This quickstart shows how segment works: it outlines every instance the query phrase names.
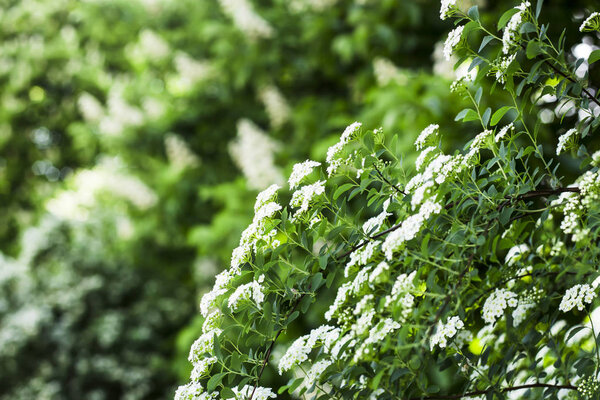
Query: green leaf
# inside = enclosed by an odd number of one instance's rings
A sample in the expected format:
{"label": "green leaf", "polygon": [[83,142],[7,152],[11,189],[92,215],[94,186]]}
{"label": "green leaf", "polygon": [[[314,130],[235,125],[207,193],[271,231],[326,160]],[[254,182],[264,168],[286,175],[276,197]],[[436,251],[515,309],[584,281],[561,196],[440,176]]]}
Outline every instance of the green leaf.
{"label": "green leaf", "polygon": [[214,391],[214,390],[221,382],[223,378],[227,373],[228,372],[222,372],[220,373],[215,375],[210,378],[207,384],[207,391],[210,392]]}
{"label": "green leaf", "polygon": [[594,49],[588,58],[588,63],[590,64],[594,63],[599,60],[600,60],[600,50],[595,50]]}
{"label": "green leaf", "polygon": [[526,50],[526,54],[528,59],[532,59],[539,55],[543,53],[542,47],[541,47],[539,42],[532,40],[527,45]]}
{"label": "green leaf", "polygon": [[490,35],[488,35],[484,37],[479,48],[478,53],[482,51],[485,46],[492,40],[494,39],[494,37]]}
{"label": "green leaf", "polygon": [[491,123],[491,126],[494,126],[498,124],[498,123],[506,113],[507,112],[513,108],[510,106],[504,106],[499,109],[492,115],[490,123]]}
{"label": "green leaf", "polygon": [[473,20],[477,21],[479,20],[479,16],[478,7],[476,6],[472,6],[468,11],[467,15]]}

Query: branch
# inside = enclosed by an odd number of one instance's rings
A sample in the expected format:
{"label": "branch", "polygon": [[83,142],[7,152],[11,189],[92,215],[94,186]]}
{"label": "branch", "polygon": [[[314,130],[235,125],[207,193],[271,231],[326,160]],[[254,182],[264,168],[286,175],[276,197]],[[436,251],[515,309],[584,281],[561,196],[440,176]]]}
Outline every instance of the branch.
{"label": "branch", "polygon": [[[252,400],[266,366],[270,357],[272,351],[278,338],[286,327],[282,327],[276,334],[272,340],[270,345],[266,353],[260,370],[257,376],[255,384],[252,391],[247,400]],[[302,294],[296,301],[293,306],[291,310],[287,313],[286,319],[294,312],[301,301],[306,294]]]}
{"label": "branch", "polygon": [[394,189],[399,193],[405,196],[407,194],[406,193],[394,184],[389,181],[382,173],[378,168],[376,164],[372,164],[380,178]]}
{"label": "branch", "polygon": [[[486,394],[494,390],[494,388],[488,388],[488,389],[469,392],[461,394],[451,395],[435,395],[423,397],[414,397],[409,400],[431,400],[454,399],[458,399]],[[571,385],[558,385],[539,383],[533,384],[528,384],[516,386],[508,387],[500,389],[500,392],[504,393],[519,390],[533,388],[548,388],[559,389],[576,390],[578,387]]]}
{"label": "branch", "polygon": [[[573,83],[577,83],[577,81],[570,76],[566,74],[556,67],[551,63],[548,60],[544,59],[544,63],[548,65],[551,69],[557,73]],[[582,90],[589,98],[591,100],[595,103],[600,106],[600,101],[593,95],[582,85]]]}

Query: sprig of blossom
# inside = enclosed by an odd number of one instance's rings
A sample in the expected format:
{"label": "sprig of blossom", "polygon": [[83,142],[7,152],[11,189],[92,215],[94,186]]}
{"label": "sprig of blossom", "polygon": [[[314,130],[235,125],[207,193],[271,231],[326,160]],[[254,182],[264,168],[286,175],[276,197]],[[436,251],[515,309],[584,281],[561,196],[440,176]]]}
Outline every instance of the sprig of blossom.
{"label": "sprig of blossom", "polygon": [[335,173],[338,168],[343,164],[343,160],[340,158],[340,154],[347,143],[351,140],[353,135],[359,130],[362,125],[360,122],[354,122],[345,129],[341,136],[339,141],[334,145],[330,147],[327,152],[326,161],[329,165],[327,169],[328,177]]}
{"label": "sprig of blossom", "polygon": [[252,385],[245,385],[242,389],[234,388],[231,390],[234,392],[236,400],[245,400],[249,398],[253,392],[253,399],[260,400],[265,400],[278,397],[273,392],[271,388],[257,386],[256,388]]}
{"label": "sprig of blossom", "polygon": [[502,39],[503,45],[503,53],[508,54],[512,46],[516,44],[516,39],[519,34],[519,29],[521,25],[524,21],[524,15],[527,9],[530,5],[529,1],[525,1],[518,6],[514,7],[519,10],[511,17],[504,30]]}
{"label": "sprig of blossom", "polygon": [[290,206],[298,208],[294,215],[294,219],[302,215],[308,211],[310,205],[314,200],[317,197],[323,194],[325,190],[325,181],[318,181],[310,185],[304,186],[297,190],[293,193],[292,198],[290,202]]}
{"label": "sprig of blossom", "polygon": [[440,20],[444,20],[450,16],[451,16],[454,10],[456,4],[456,0],[443,0],[441,1],[440,14]]}
{"label": "sprig of blossom", "polygon": [[566,312],[571,311],[575,306],[580,311],[584,310],[585,306],[584,303],[590,304],[596,296],[596,294],[591,287],[587,284],[578,284],[567,290],[561,301],[559,306],[559,310]]}
{"label": "sprig of blossom", "polygon": [[600,31],[600,13],[598,12],[593,12],[588,18],[584,20],[579,29],[582,32]]}
{"label": "sprig of blossom", "polygon": [[482,314],[484,321],[490,324],[492,324],[503,315],[504,311],[507,307],[517,307],[518,303],[516,294],[506,289],[496,289],[486,300],[483,307]]}
{"label": "sprig of blossom", "polygon": [[472,150],[484,148],[488,139],[489,138],[493,135],[493,131],[486,129],[477,135],[472,142],[470,146]]}
{"label": "sprig of blossom", "polygon": [[256,305],[259,309],[265,297],[263,290],[264,275],[261,275],[258,279],[243,285],[238,286],[234,292],[229,298],[228,302],[228,306],[232,312],[236,311],[241,301],[248,300],[252,299]]}
{"label": "sprig of blossom", "polygon": [[494,139],[496,143],[498,143],[503,140],[508,133],[514,131],[514,127],[513,123],[509,123],[511,124],[506,125],[500,129],[500,131],[496,134],[495,139]]}
{"label": "sprig of blossom", "polygon": [[573,128],[571,128],[566,132],[562,135],[559,138],[558,144],[556,150],[556,155],[560,155],[563,151],[568,149],[573,140],[573,136],[577,133],[577,129]]}
{"label": "sprig of blossom", "polygon": [[449,318],[445,324],[440,321],[438,323],[435,334],[432,335],[430,341],[430,347],[433,351],[434,346],[439,346],[440,348],[444,348],[447,346],[448,340],[454,337],[458,332],[464,328],[464,323],[458,316],[454,316]]}
{"label": "sprig of blossom", "polygon": [[496,75],[496,79],[501,83],[505,83],[505,78],[509,67],[515,59],[516,57],[516,53],[505,57],[501,58],[497,68]]}
{"label": "sprig of blossom", "polygon": [[452,55],[455,47],[461,40],[462,35],[464,26],[458,26],[450,32],[444,44],[443,54],[446,60],[450,61]]}
{"label": "sprig of blossom", "polygon": [[303,161],[305,162],[295,164],[288,180],[289,185],[291,189],[296,188],[302,181],[302,180],[312,172],[314,168],[320,166],[322,163],[310,160]]}
{"label": "sprig of blossom", "polygon": [[422,150],[426,145],[430,144],[431,139],[437,135],[439,131],[439,124],[431,124],[422,130],[415,142],[415,146],[417,150]]}

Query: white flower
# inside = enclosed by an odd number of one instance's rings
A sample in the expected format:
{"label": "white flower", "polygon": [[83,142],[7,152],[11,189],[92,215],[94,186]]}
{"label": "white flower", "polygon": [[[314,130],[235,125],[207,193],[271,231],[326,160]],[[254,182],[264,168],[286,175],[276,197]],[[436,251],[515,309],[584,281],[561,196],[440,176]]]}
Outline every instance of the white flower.
{"label": "white flower", "polygon": [[343,148],[351,139],[354,134],[359,130],[362,125],[360,122],[354,122],[345,129],[340,138],[339,142],[329,148],[327,152],[326,161],[329,165],[327,169],[328,177],[335,173],[337,169],[343,164],[343,160],[340,157],[340,153],[342,152]]}
{"label": "white flower", "polygon": [[430,142],[430,138],[437,136],[439,129],[439,124],[431,124],[422,130],[415,142],[416,149],[421,150]]}
{"label": "white flower", "polygon": [[597,167],[599,167],[600,165],[600,151],[596,151],[596,152],[592,154],[591,159],[592,157],[592,164]]}
{"label": "white flower", "polygon": [[322,373],[334,362],[328,359],[324,359],[326,360],[321,360],[315,363],[307,373],[304,382],[304,386],[309,388],[318,381],[322,374]]}
{"label": "white flower", "polygon": [[321,165],[322,163],[310,160],[306,160],[305,162],[295,164],[289,178],[288,182],[291,189],[295,188],[300,184],[302,180],[312,172],[314,168]]}
{"label": "white flower", "polygon": [[290,204],[293,207],[299,207],[294,214],[294,218],[295,218],[307,212],[311,203],[317,197],[323,194],[325,190],[325,181],[317,181],[316,183],[309,185],[304,186],[294,192],[291,199]]}
{"label": "white flower", "polygon": [[503,57],[500,61],[496,74],[496,79],[501,83],[505,83],[505,78],[507,70],[510,65],[515,59],[516,57],[516,53],[506,57]]}
{"label": "white flower", "polygon": [[212,365],[217,362],[217,357],[206,357],[198,360],[194,365],[190,378],[193,381],[197,381],[206,375]]}
{"label": "white flower", "polygon": [[202,334],[192,345],[188,356],[188,360],[194,364],[200,363],[203,358],[205,353],[212,354],[214,342],[215,335],[218,336],[222,333],[222,329],[215,329]]}
{"label": "white flower", "polygon": [[271,124],[275,129],[279,128],[289,119],[291,111],[289,106],[286,100],[281,93],[278,88],[272,85],[268,85],[260,88],[259,93],[259,97],[265,107]]}
{"label": "white flower", "polygon": [[495,142],[498,143],[502,140],[503,140],[506,135],[509,131],[514,131],[514,127],[513,123],[511,123],[500,129],[500,131],[496,134],[495,138]]}
{"label": "white flower", "polygon": [[275,199],[276,198],[277,190],[281,188],[278,184],[273,184],[261,192],[257,195],[256,200],[254,207],[255,212],[259,210],[263,205]]}
{"label": "white flower", "polygon": [[484,304],[482,313],[484,321],[490,324],[492,324],[503,315],[504,311],[507,307],[516,307],[518,304],[517,299],[517,295],[514,293],[505,289],[496,289],[487,299]]}
{"label": "white flower", "polygon": [[558,309],[566,313],[575,307],[580,311],[584,310],[585,306],[584,303],[590,304],[596,296],[596,294],[588,284],[578,284],[567,290],[561,301]]}
{"label": "white flower", "polygon": [[199,382],[191,382],[185,385],[179,386],[175,394],[174,400],[207,400],[216,399],[218,395],[218,392],[214,392],[210,394],[207,393]]}
{"label": "white flower", "polygon": [[571,137],[575,134],[577,133],[577,129],[573,128],[572,128],[559,137],[559,140],[556,151],[556,154],[559,155],[565,150],[569,148],[568,144],[571,142]]}
{"label": "white flower", "polygon": [[236,400],[245,400],[249,398],[252,393],[254,393],[252,398],[256,400],[266,400],[270,398],[277,398],[276,394],[269,388],[257,386],[256,388],[252,385],[245,385],[241,390],[234,388],[231,390],[234,392]]}
{"label": "white flower", "polygon": [[169,162],[176,167],[181,169],[192,168],[198,166],[200,162],[200,160],[196,154],[192,151],[184,140],[180,136],[173,134],[168,134],[165,138],[164,142],[165,144],[165,149]]}
{"label": "white flower", "polygon": [[256,305],[256,306],[260,308],[260,306],[264,300],[264,294],[263,289],[264,275],[262,275],[256,280],[239,286],[229,298],[228,302],[228,306],[232,312],[236,311],[240,302],[246,300],[252,299]]}
{"label": "white flower", "polygon": [[440,15],[440,19],[444,21],[447,17],[451,15],[452,10],[456,4],[456,0],[441,0]]}
{"label": "white flower", "polygon": [[247,179],[248,186],[253,189],[261,190],[273,184],[281,184],[284,182],[282,174],[275,164],[275,152],[279,150],[281,145],[270,138],[257,126],[249,120],[245,119],[241,119],[237,125],[237,138],[229,144],[229,150],[232,158]]}
{"label": "white flower", "polygon": [[431,336],[430,343],[430,348],[433,349],[436,345],[444,349],[447,345],[448,340],[455,336],[464,326],[463,322],[458,316],[454,316],[449,318],[444,325],[440,320],[438,323],[435,334]]}
{"label": "white flower", "polygon": [[251,3],[247,0],[219,0],[222,9],[233,21],[236,27],[247,35],[250,39],[267,38],[271,37],[273,34],[273,29],[270,24],[255,12]]}
{"label": "white flower", "polygon": [[484,130],[484,131],[480,133],[475,137],[470,146],[470,150],[480,149],[485,147],[487,139],[492,136],[493,132],[490,130]]}
{"label": "white flower", "polygon": [[364,246],[356,250],[350,254],[350,259],[346,265],[344,274],[345,278],[349,276],[350,269],[354,266],[362,266],[367,264],[372,258],[375,252],[375,249],[382,243],[379,241],[370,241]]}
{"label": "white flower", "polygon": [[326,351],[329,351],[334,342],[339,338],[340,329],[327,325],[324,325],[312,330],[309,335],[305,335],[295,340],[282,357],[279,362],[278,370],[280,375],[289,370],[296,365],[300,364],[308,359],[308,355],[317,343],[322,343]]}
{"label": "white flower", "polygon": [[507,24],[504,30],[503,37],[503,53],[508,54],[512,46],[516,43],[515,40],[518,34],[519,28],[523,22],[523,16],[526,10],[531,4],[527,1],[516,7],[519,11],[513,15]]}
{"label": "white flower", "polygon": [[427,160],[431,153],[437,149],[436,147],[432,146],[425,148],[420,154],[415,162],[416,170],[419,171],[422,169],[423,165]]}
{"label": "white flower", "polygon": [[448,37],[445,42],[443,51],[445,59],[449,61],[451,58],[454,49],[456,45],[460,42],[464,26],[458,26],[449,33]]}
{"label": "white flower", "polygon": [[593,12],[586,20],[585,19],[579,28],[581,32],[590,31],[596,31],[600,30],[600,13],[598,12]]}

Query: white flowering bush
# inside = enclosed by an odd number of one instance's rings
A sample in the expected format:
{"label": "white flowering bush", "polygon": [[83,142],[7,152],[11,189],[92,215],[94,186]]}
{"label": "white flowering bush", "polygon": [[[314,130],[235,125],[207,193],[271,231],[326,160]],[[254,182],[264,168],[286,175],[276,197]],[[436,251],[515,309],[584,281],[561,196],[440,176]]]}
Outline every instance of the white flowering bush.
{"label": "white flowering bush", "polygon": [[[490,21],[474,6],[465,11],[452,0],[443,0],[439,16],[456,22],[444,46],[443,55],[469,67],[451,86],[454,92],[472,104],[456,114],[455,123],[464,125],[465,137],[459,147],[448,145],[444,131],[457,129],[434,120],[412,139],[421,155],[407,163],[398,135],[356,122],[348,126],[326,152],[294,166],[287,188],[275,183],[257,195],[254,218],[231,255],[231,265],[217,276],[213,288],[201,299],[202,334],[191,348],[188,358],[194,369],[189,383],[179,387],[174,397],[179,400],[219,398],[262,399],[292,396],[306,398],[441,399],[478,398],[597,398],[600,358],[596,292],[599,280],[600,175],[596,135],[600,103],[588,72],[580,73],[581,64],[590,68],[598,58],[594,52],[580,60],[564,50],[563,36],[552,37],[540,2],[515,4],[496,21]],[[562,121],[552,133],[542,128],[543,107],[549,96],[562,110]],[[567,34],[580,34],[576,27]]]}

